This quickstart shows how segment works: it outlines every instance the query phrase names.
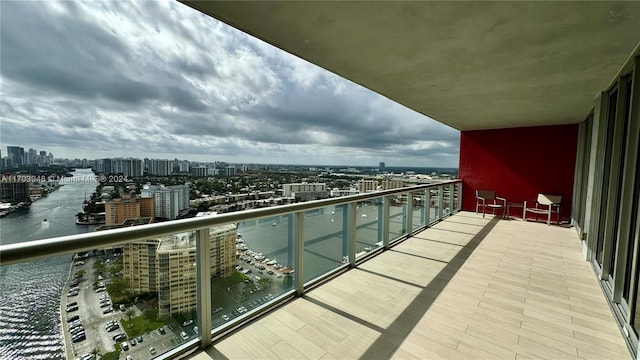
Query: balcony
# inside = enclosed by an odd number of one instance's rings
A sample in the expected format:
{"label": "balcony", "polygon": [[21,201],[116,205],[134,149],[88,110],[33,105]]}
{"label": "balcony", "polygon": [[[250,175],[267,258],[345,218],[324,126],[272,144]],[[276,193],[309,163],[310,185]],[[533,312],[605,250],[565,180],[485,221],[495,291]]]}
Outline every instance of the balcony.
{"label": "balcony", "polygon": [[582,255],[580,243],[574,229],[528,222],[491,219],[467,212],[460,212],[410,238],[340,276],[281,307],[190,357],[194,359],[303,358],[338,359],[428,359],[521,359],[628,358],[630,354],[592,270]]}
{"label": "balcony", "polygon": [[[585,262],[575,229],[481,216],[459,211],[461,182],[448,182],[244,212],[1,246],[3,265],[163,236],[185,232],[197,242],[195,264],[181,260],[180,266],[197,269],[197,314],[188,327],[170,317],[167,337],[178,339],[170,346],[162,346],[162,336],[146,334],[144,345],[121,352],[120,359],[126,355],[167,358],[185,356],[196,359],[221,358],[314,358],[335,359],[416,358],[626,358],[630,354],[589,264]],[[211,227],[238,222],[247,242],[251,242],[252,230],[266,239],[267,230],[279,234],[262,247],[262,252],[294,270],[267,291],[255,290],[255,296],[222,288],[213,278],[210,236]],[[85,352],[84,345],[66,342],[67,359]],[[83,318],[82,322],[107,322],[107,318]],[[160,351],[152,356],[145,351],[152,344]],[[236,264],[259,271],[242,260],[241,254]],[[116,349],[118,342],[102,345]],[[230,311],[241,304],[246,310]],[[170,303],[159,304],[167,312]],[[166,294],[158,301],[176,297]],[[63,331],[68,330],[63,314]]]}

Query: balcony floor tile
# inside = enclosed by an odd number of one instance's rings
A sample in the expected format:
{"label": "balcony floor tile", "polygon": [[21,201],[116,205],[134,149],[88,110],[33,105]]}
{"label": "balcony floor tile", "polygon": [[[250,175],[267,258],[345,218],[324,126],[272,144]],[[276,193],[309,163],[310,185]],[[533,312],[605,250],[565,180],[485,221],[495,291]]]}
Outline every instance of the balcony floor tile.
{"label": "balcony floor tile", "polygon": [[497,217],[461,212],[382,253],[220,340],[211,347],[192,354],[191,358],[200,360],[218,358],[236,359],[259,358],[300,359],[518,359],[630,358],[630,354],[590,266],[582,257],[581,245],[574,229],[531,222],[501,220]]}

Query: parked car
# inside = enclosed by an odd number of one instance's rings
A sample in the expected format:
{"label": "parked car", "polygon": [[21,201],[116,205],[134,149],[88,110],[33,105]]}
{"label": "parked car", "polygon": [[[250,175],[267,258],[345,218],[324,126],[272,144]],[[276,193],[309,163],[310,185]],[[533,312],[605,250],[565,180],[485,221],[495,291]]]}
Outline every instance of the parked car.
{"label": "parked car", "polygon": [[128,351],[129,349],[129,344],[125,341],[124,341],[120,344],[122,351]]}
{"label": "parked car", "polygon": [[157,352],[155,348],[154,347],[150,347],[149,350],[148,350],[151,355],[155,355]]}
{"label": "parked car", "polygon": [[165,335],[166,334],[166,330],[162,327],[161,326],[158,330],[161,335]]}
{"label": "parked car", "polygon": [[103,310],[103,314],[107,314],[113,312],[113,308],[109,307],[110,308],[105,308],[107,309]]}
{"label": "parked car", "polygon": [[180,336],[181,336],[183,340],[187,340],[188,338],[188,336],[186,332],[182,331],[180,334]]}
{"label": "parked car", "polygon": [[126,339],[126,335],[123,333],[119,333],[121,334],[114,335],[112,338],[113,340],[117,342],[122,340]]}
{"label": "parked car", "polygon": [[182,326],[185,327],[190,325],[194,322],[193,321],[191,318],[190,320],[188,320],[184,322],[183,322]]}
{"label": "parked car", "polygon": [[136,341],[139,343],[142,343],[143,342],[143,338],[141,335],[136,337]]}

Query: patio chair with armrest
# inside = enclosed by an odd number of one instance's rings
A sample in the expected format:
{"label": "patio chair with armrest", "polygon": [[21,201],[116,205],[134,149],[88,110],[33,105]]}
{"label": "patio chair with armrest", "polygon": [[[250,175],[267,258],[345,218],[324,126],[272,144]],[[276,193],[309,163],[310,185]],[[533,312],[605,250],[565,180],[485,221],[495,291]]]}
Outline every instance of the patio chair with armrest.
{"label": "patio chair with armrest", "polygon": [[526,220],[526,216],[527,212],[534,213],[536,214],[536,222],[539,214],[547,215],[547,224],[550,225],[551,221],[552,214],[555,212],[557,215],[557,222],[559,225],[560,205],[562,196],[556,195],[549,195],[540,193],[537,197],[535,207],[527,207],[527,201],[524,202],[524,220]]}
{"label": "patio chair with armrest", "polygon": [[494,215],[495,215],[495,210],[499,208],[502,209],[502,216],[505,217],[506,215],[505,208],[506,210],[507,204],[506,199],[501,197],[496,196],[494,191],[488,190],[476,190],[475,196],[476,198],[476,215],[481,206],[483,217],[485,217],[485,212],[486,208],[491,208]]}

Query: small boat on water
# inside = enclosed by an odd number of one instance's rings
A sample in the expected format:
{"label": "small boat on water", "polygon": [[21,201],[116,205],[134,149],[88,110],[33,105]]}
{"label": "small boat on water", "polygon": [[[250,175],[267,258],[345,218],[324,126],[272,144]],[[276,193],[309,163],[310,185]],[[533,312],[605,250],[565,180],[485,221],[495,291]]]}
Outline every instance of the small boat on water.
{"label": "small boat on water", "polygon": [[48,221],[45,217],[45,219],[43,219],[43,222],[47,222]]}

